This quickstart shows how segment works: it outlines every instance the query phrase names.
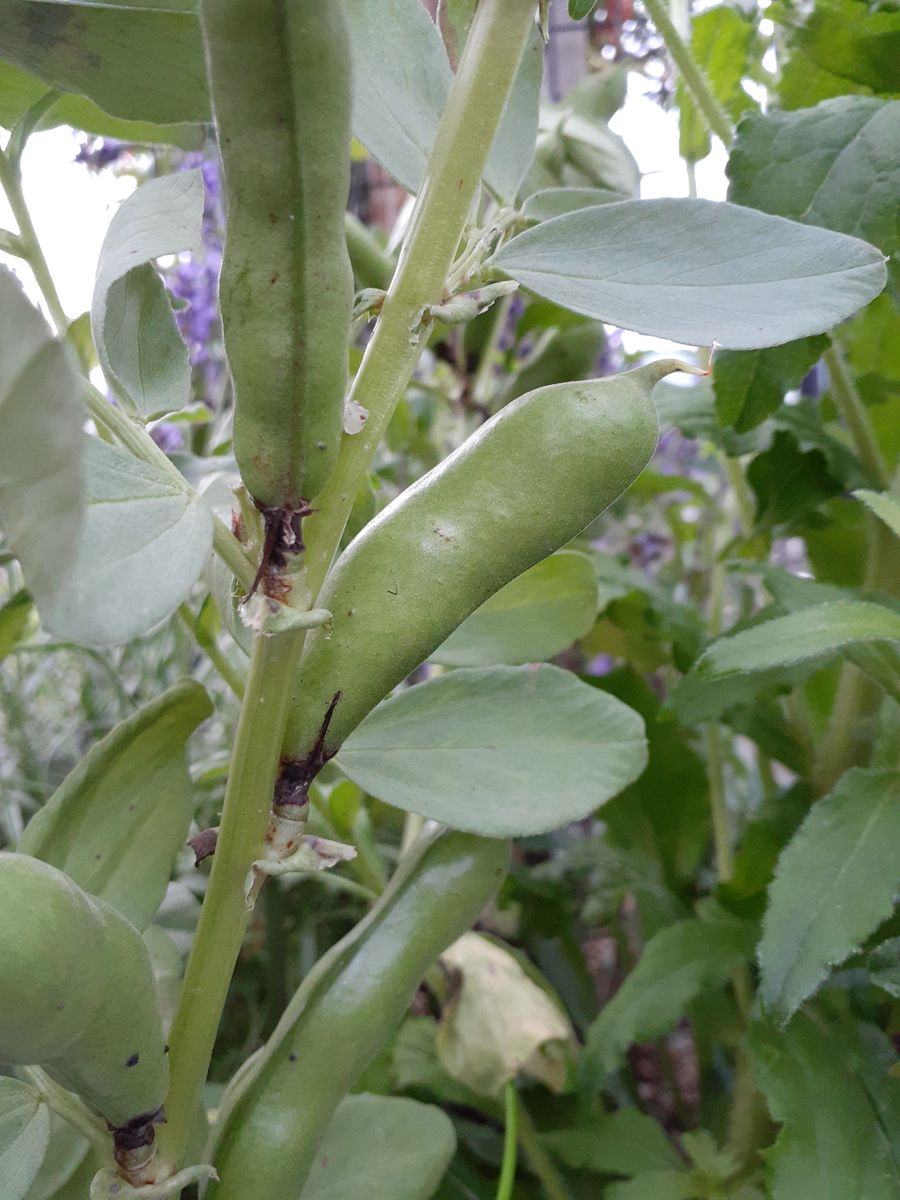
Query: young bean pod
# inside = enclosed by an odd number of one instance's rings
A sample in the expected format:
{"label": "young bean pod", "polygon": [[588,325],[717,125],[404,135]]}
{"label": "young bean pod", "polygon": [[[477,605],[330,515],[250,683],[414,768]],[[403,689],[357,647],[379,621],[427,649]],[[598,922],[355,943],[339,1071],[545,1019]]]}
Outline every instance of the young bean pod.
{"label": "young bean pod", "polygon": [[651,393],[656,381],[681,367],[675,360],[662,360],[617,377],[543,387],[516,399],[480,428],[460,448],[395,500],[359,534],[338,560],[317,602],[333,613],[333,631],[310,631],[294,690],[276,804],[303,804],[309,781],[371,709],[429,655],[476,608],[508,582],[574,538],[635,480],[654,452],[659,427]]}
{"label": "young bean pod", "polygon": [[29,856],[0,852],[0,1062],[38,1066],[100,1113],[112,1128],[118,1150],[127,1153],[150,1145],[168,1085],[168,1062],[150,957],[138,931],[117,911],[100,899],[87,894],[61,871]]}
{"label": "young bean pod", "polygon": [[212,100],[224,170],[227,229],[220,288],[225,347],[235,389],[234,449],[244,482],[260,508],[295,514],[323,487],[339,449],[346,382],[353,281],[344,228],[350,169],[351,69],[342,4],[311,0],[202,0],[200,7]]}
{"label": "young bean pod", "polygon": [[226,1099],[214,1161],[221,1181],[208,1193],[218,1200],[245,1200],[248,1195],[266,1196],[266,1200],[297,1200],[320,1141],[338,1104],[402,1019],[421,980],[440,953],[470,927],[503,880],[509,861],[509,843],[451,831],[426,836],[404,857],[391,883],[369,914],[321,959],[297,992],[259,1058],[242,1073]]}

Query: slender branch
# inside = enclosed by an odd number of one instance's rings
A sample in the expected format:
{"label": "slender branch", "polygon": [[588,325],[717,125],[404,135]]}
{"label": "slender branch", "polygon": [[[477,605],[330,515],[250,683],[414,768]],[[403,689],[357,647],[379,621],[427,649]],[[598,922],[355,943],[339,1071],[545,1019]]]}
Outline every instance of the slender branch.
{"label": "slender branch", "polygon": [[218,645],[214,637],[208,637],[202,632],[197,618],[186,602],[179,606],[178,614],[184,624],[226,684],[238,699],[243,698],[244,686],[242,677],[229,661]]}
{"label": "slender branch", "polygon": [[441,301],[444,285],[476,196],[493,139],[504,110],[534,18],[534,0],[485,0],[477,9],[428,164],[399,264],[351,392],[351,399],[368,410],[367,423],[359,433],[344,438],[334,473],[312,505],[320,511],[305,520],[307,588],[312,596],[318,593],[344,530],[356,493],[398,402],[407,385],[420,352],[416,329],[425,305]]}
{"label": "slender branch", "polygon": [[673,23],[665,6],[665,0],[643,0],[644,7],[662,37],[671,56],[708,127],[727,147],[732,139],[734,130],[731,121],[714,94],[707,78]]}
{"label": "slender branch", "polygon": [[891,480],[867,411],[854,382],[842,350],[836,343],[823,353],[831,381],[831,391],[839,411],[847,424],[857,457],[872,482],[882,490],[889,490]]}
{"label": "slender branch", "polygon": [[242,709],[238,725],[212,871],[186,971],[180,1001],[170,1035],[171,1084],[166,1106],[167,1123],[161,1126],[158,1135],[161,1162],[173,1173],[180,1165],[196,1115],[232,973],[243,940],[250,914],[244,899],[246,878],[254,859],[261,858],[284,730],[289,694],[295,676],[299,645],[290,635],[255,638]]}
{"label": "slender branch", "polygon": [[517,1095],[518,1119],[518,1138],[530,1167],[539,1180],[548,1200],[571,1200],[571,1195],[550,1156],[540,1141],[538,1133],[524,1104],[520,1095]]}
{"label": "slender branch", "polygon": [[20,174],[4,152],[0,149],[0,182],[18,226],[22,255],[30,265],[57,331],[61,334],[65,332],[69,323],[47,264],[22,191]]}
{"label": "slender branch", "polygon": [[39,1067],[24,1067],[21,1072],[39,1092],[50,1109],[76,1129],[94,1148],[104,1161],[111,1165],[114,1161],[112,1138],[102,1119],[94,1114],[78,1096],[59,1085]]}
{"label": "slender branch", "polygon": [[518,1106],[515,1080],[511,1079],[506,1083],[504,1091],[505,1122],[504,1127],[504,1142],[501,1173],[496,1194],[496,1200],[512,1200],[516,1174],[518,1134]]}

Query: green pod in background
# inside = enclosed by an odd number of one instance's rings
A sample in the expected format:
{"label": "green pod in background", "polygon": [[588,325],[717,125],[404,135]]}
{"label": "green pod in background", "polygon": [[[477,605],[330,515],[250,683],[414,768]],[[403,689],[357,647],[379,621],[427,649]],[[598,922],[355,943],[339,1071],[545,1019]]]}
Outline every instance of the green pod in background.
{"label": "green pod in background", "polygon": [[470,613],[511,580],[570,541],[627,489],[654,454],[659,425],[651,395],[655,382],[683,366],[674,360],[662,360],[617,377],[544,387],[516,399],[483,425],[466,443],[384,509],[341,554],[316,603],[333,613],[333,632],[315,629],[308,635],[293,695],[276,800],[281,805],[303,803],[308,782],[370,710],[445,640]]}
{"label": "green pod in background", "polygon": [[343,223],[350,181],[351,66],[342,5],[314,0],[202,0],[200,7],[212,101],[224,171],[226,234],[220,289],[225,348],[235,388],[234,450],[244,483],[260,507],[296,513],[324,486],[340,447],[354,284]]}
{"label": "green pod in background", "polygon": [[259,1057],[242,1070],[225,1099],[213,1160],[221,1180],[206,1193],[217,1200],[244,1200],[251,1195],[273,1200],[297,1200],[322,1137],[338,1104],[401,1021],[420,982],[439,955],[471,926],[501,884],[509,864],[509,843],[451,831],[424,836],[403,859],[388,887],[370,913],[320,960],[298,991]]}
{"label": "green pod in background", "polygon": [[57,868],[25,855],[1,852],[0,865],[0,1063],[39,1066],[64,1087],[79,1094],[112,1127],[118,1151],[128,1153],[150,1145],[168,1086],[168,1061],[149,954],[137,930],[109,904],[86,893]]}

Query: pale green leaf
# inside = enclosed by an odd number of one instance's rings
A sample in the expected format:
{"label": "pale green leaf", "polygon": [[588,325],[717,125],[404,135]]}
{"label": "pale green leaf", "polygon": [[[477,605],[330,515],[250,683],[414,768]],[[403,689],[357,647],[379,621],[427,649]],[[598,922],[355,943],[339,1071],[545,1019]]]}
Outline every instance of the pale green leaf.
{"label": "pale green leaf", "polygon": [[212,513],[204,501],[157,468],[95,438],[86,438],[85,487],[88,497],[87,519],[77,544],[77,557],[63,594],[57,594],[41,613],[47,628],[62,638],[94,645],[119,645],[143,634],[170,616],[185,598],[203,570],[212,545]]}
{"label": "pale green leaf", "polygon": [[11,1078],[0,1078],[0,1187],[3,1200],[23,1200],[37,1175],[48,1147],[50,1135],[50,1111],[35,1090],[21,1081]]}
{"label": "pale green leaf", "polygon": [[568,213],[598,205],[620,202],[629,198],[619,192],[608,189],[584,187],[561,187],[557,188],[546,188],[528,197],[523,206],[523,214],[527,219],[540,222]]}
{"label": "pale green leaf", "polygon": [[[52,1113],[48,1149],[38,1173],[26,1194],[25,1200],[63,1200],[67,1193],[62,1190],[72,1182],[88,1154],[89,1147],[87,1141],[66,1121]],[[78,1200],[85,1200],[86,1191],[78,1195]]]}
{"label": "pale green leaf", "polygon": [[720,918],[708,921],[691,918],[663,929],[649,941],[635,967],[590,1027],[584,1052],[588,1067],[605,1076],[618,1068],[627,1049],[633,1042],[652,1039],[669,1031],[684,1014],[686,1006],[703,992],[719,988],[726,983],[735,969],[751,957],[757,933],[754,925],[734,919]]}
{"label": "pale green leaf", "polygon": [[515,665],[546,660],[561,652],[592,628],[598,609],[597,584],[591,560],[576,551],[561,551],[533,567],[498,592],[467,618],[430,657],[431,661],[445,665],[474,667],[501,664]]}
{"label": "pale green leaf", "polygon": [[199,249],[204,188],[199,169],[163,176],[146,182],[121,205],[110,225],[101,249],[91,311],[91,326],[101,366],[117,396],[145,421],[183,407],[191,397],[191,373],[188,352],[178,330],[164,283],[150,262],[163,255]]}
{"label": "pale green leaf", "polygon": [[828,975],[830,968],[846,960],[893,910],[894,893],[900,881],[897,850],[900,845],[900,773],[852,769],[842,777],[832,792],[816,803],[780,857],[771,887],[758,956],[762,972],[761,996],[766,1006],[785,1022]]}
{"label": "pale green leaf", "polygon": [[873,299],[885,286],[886,272],[881,252],[865,242],[730,204],[697,199],[661,199],[604,205],[560,216],[520,233],[493,255],[490,264],[535,292],[577,312],[630,330],[693,345],[717,344],[724,348],[751,349],[774,345],[823,332]]}
{"label": "pale green leaf", "polygon": [[40,77],[49,87],[86,96],[103,110],[119,118],[157,123],[204,122],[210,116],[201,34],[193,0],[166,0],[165,5],[120,0],[116,3],[99,0],[0,0],[0,57]]}
{"label": "pale green leaf", "polygon": [[0,267],[0,521],[13,554],[18,558],[28,587],[43,617],[45,608],[58,599],[65,586],[83,516],[81,449],[81,428],[84,420],[83,385],[71,348],[53,338],[43,318],[25,298],[13,273]]}
{"label": "pale green leaf", "polygon": [[775,1200],[894,1200],[900,1193],[900,1103],[897,1086],[886,1074],[895,1057],[891,1045],[879,1030],[847,1020],[828,1024],[817,1014],[800,1013],[784,1031],[760,1024],[751,1029],[749,1046],[755,1061],[757,1082],[766,1097],[773,1117],[784,1125],[773,1148],[765,1153],[771,1173],[770,1196]]}
{"label": "pale green leaf", "polygon": [[491,836],[522,835],[547,831],[585,817],[639,776],[648,761],[643,721],[632,709],[554,666],[502,667],[452,672],[395,695],[375,709],[345,742],[335,761],[361,788],[391,805],[430,817],[457,828]]}
{"label": "pale green leaf", "polygon": [[645,1173],[677,1169],[682,1161],[660,1124],[651,1117],[633,1108],[596,1116],[590,1124],[578,1125],[542,1134],[541,1142],[568,1166],[609,1175],[633,1176]]}
{"label": "pale green leaf", "polygon": [[409,1099],[363,1094],[347,1096],[338,1107],[322,1141],[307,1180],[302,1189],[300,1200],[345,1200],[352,1196],[365,1196],[366,1200],[430,1200],[455,1153],[456,1139],[452,1123],[441,1109]]}
{"label": "pale green leaf", "polygon": [[191,784],[186,754],[186,742],[197,726],[211,714],[213,708],[202,686],[184,680],[118,724],[84,756],[26,828],[19,841],[18,851],[56,866],[87,891],[111,903],[141,930],[150,922],[165,894],[177,851],[184,845],[193,811]]}
{"label": "pale green leaf", "polygon": [[798,664],[820,661],[866,642],[891,642],[900,640],[900,613],[875,603],[863,601],[839,601],[815,606],[771,620],[713,642],[671,693],[670,707],[683,724],[692,724],[712,717],[747,698],[748,675],[766,675],[760,682],[780,683],[785,677],[782,670]]}
{"label": "pale green leaf", "polygon": [[858,489],[853,494],[863,502],[900,537],[900,501],[888,493],[878,493],[864,489]]}
{"label": "pale green leaf", "polygon": [[897,197],[900,186],[900,101],[885,102],[872,97],[844,96],[822,102],[813,108],[749,115],[740,125],[727,168],[730,183],[729,198],[737,203],[865,239],[890,255],[900,244]]}

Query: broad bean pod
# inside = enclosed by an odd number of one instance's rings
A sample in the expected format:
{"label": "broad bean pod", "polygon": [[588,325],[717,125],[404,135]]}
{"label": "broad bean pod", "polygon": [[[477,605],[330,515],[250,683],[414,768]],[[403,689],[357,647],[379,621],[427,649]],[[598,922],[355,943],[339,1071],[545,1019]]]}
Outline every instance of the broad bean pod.
{"label": "broad bean pod", "polygon": [[304,803],[309,782],[368,712],[448,637],[471,612],[508,582],[571,540],[627,489],[654,454],[659,425],[651,394],[656,382],[682,366],[674,360],[662,360],[617,377],[545,386],[516,399],[487,422],[457,450],[384,509],[349,545],[334,566],[317,602],[333,613],[333,633],[315,629],[309,634],[293,694],[276,802],[281,808]]}
{"label": "broad bean pod", "polygon": [[403,860],[385,892],[367,916],[320,960],[301,986],[259,1057],[242,1070],[226,1100],[214,1158],[220,1180],[209,1193],[217,1200],[244,1200],[254,1194],[270,1200],[298,1200],[319,1144],[336,1107],[402,1019],[422,978],[441,952],[469,928],[502,882],[509,862],[509,843],[448,830],[423,836]]}
{"label": "broad bean pod", "polygon": [[104,901],[83,891],[64,872],[26,855],[4,852],[0,854],[0,1062],[40,1066],[57,1082],[80,1095],[112,1127],[118,1151],[129,1152],[150,1144],[168,1086],[168,1061],[149,953],[139,933],[129,921]]}
{"label": "broad bean pod", "polygon": [[202,0],[200,7],[211,94],[224,170],[226,234],[220,289],[225,348],[235,388],[234,449],[244,482],[260,508],[300,514],[327,479],[339,448],[347,370],[353,280],[344,227],[350,170],[351,67],[342,4],[313,0]]}

